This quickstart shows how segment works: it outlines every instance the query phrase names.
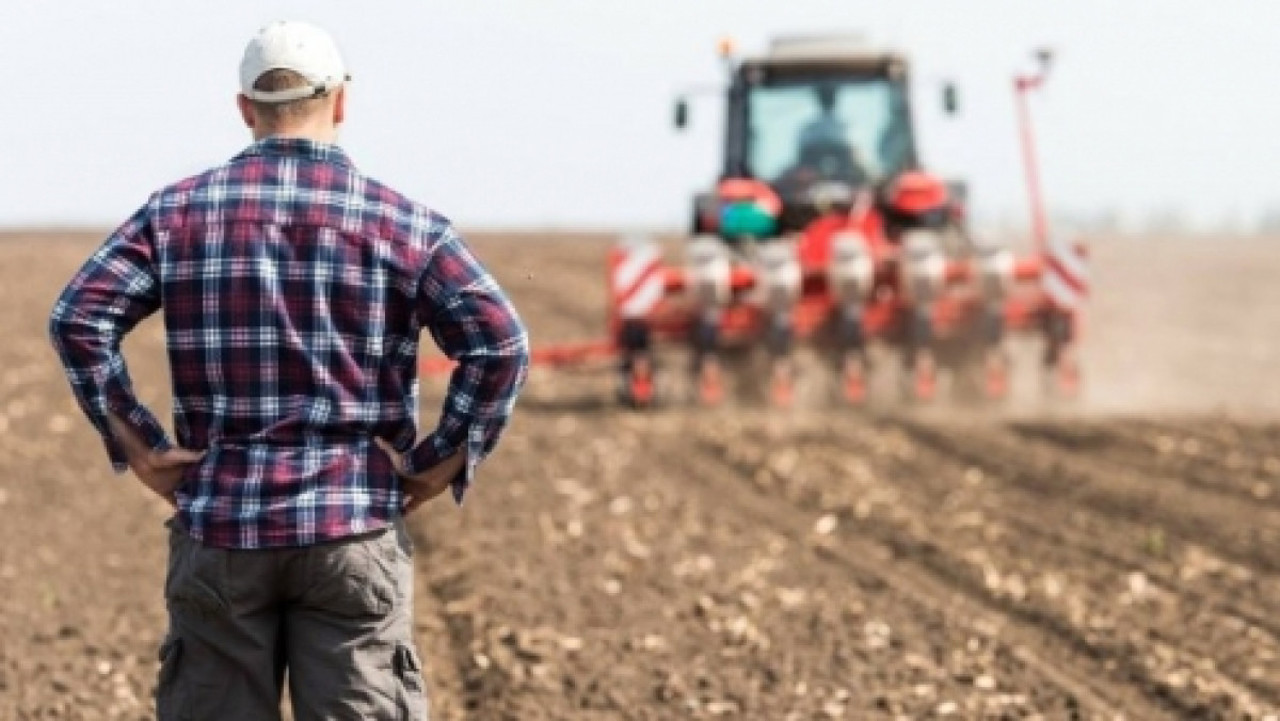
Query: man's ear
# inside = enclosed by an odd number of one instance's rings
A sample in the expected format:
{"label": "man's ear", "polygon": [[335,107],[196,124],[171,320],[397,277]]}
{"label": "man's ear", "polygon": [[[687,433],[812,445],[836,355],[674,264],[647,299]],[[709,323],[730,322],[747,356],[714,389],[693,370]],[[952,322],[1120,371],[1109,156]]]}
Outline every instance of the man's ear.
{"label": "man's ear", "polygon": [[237,104],[244,123],[250,130],[255,129],[257,122],[255,110],[251,101],[244,94],[237,94]]}
{"label": "man's ear", "polygon": [[335,97],[333,113],[333,124],[336,126],[341,126],[345,120],[346,92],[346,84],[338,88]]}

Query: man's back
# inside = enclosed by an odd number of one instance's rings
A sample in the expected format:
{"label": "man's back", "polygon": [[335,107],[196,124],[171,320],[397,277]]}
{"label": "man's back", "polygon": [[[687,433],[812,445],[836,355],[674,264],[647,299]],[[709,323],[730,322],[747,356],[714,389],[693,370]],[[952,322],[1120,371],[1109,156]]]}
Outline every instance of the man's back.
{"label": "man's back", "polygon": [[[467,318],[486,314],[517,336],[512,310],[446,220],[359,173],[338,147],[296,138],[266,138],[222,166],[161,190],[119,235],[139,267],[122,269],[120,260],[96,269],[103,276],[133,275],[138,285],[158,284],[134,312],[150,311],[153,298],[163,309],[173,378],[176,433],[181,446],[207,450],[177,496],[180,520],[194,537],[212,546],[251,548],[306,545],[379,527],[399,516],[402,498],[393,463],[372,443],[375,436],[410,444],[417,433],[416,365],[419,331],[429,324],[445,351],[477,351]],[[489,329],[493,346],[510,341]],[[484,396],[483,389],[466,389],[463,397]],[[67,307],[81,303],[70,288]],[[94,288],[91,276],[79,288]]]}

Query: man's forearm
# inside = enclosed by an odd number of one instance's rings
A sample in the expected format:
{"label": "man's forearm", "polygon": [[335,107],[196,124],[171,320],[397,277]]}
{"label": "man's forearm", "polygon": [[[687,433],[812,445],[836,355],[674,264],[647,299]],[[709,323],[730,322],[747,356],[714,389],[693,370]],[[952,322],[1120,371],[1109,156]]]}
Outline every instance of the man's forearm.
{"label": "man's forearm", "polygon": [[152,449],[141,434],[117,414],[109,411],[107,415],[108,428],[114,441],[118,444],[124,454],[127,463],[136,470],[140,465],[145,465],[145,460],[148,454]]}
{"label": "man's forearm", "polygon": [[473,479],[476,467],[496,446],[508,422],[515,400],[527,374],[528,363],[527,340],[522,332],[517,339],[506,345],[509,355],[462,359],[455,371],[437,428],[412,449],[406,458],[406,472],[419,475],[456,457],[457,471],[452,477],[454,497],[459,504]]}
{"label": "man's forearm", "polygon": [[57,339],[56,344],[63,358],[76,400],[86,416],[100,433],[113,467],[122,472],[138,452],[126,450],[123,441],[127,440],[146,451],[169,449],[172,445],[161,423],[136,397],[132,390],[124,360],[117,349],[100,347],[95,343],[68,334]]}

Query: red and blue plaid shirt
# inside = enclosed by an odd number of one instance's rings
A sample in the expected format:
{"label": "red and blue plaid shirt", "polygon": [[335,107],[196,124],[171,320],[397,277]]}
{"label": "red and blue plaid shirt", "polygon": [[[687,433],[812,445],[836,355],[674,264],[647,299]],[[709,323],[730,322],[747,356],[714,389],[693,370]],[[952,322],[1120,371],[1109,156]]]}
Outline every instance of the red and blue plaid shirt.
{"label": "red and blue plaid shirt", "polygon": [[[125,420],[154,450],[171,447],[161,424],[135,397],[119,342],[140,320],[162,308],[173,384],[175,431],[181,447],[208,450],[202,461],[189,468],[177,493],[179,519],[195,538],[216,547],[259,548],[307,545],[376,529],[399,516],[403,498],[394,468],[372,439],[385,438],[407,455],[410,472],[422,471],[458,451],[468,453],[466,469],[453,484],[454,498],[460,503],[478,462],[493,450],[527,372],[527,335],[512,305],[447,220],[357,172],[340,148],[299,139],[267,138],[218,168],[163,189],[106,241],[65,288],[52,313],[51,334],[79,403],[103,437],[116,471],[126,470],[125,455],[108,428],[109,412]],[[427,330],[446,355],[458,362],[437,428],[417,444],[417,356],[420,331]]]}

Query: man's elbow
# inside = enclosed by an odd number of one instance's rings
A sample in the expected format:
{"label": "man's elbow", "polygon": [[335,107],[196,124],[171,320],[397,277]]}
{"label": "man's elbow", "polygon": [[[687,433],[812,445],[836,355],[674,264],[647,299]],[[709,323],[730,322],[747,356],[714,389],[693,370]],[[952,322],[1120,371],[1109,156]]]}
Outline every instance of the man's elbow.
{"label": "man's elbow", "polygon": [[530,355],[530,343],[528,331],[526,325],[513,307],[507,305],[501,324],[496,324],[492,327],[496,331],[497,347],[501,349],[500,355],[511,362],[527,363]]}
{"label": "man's elbow", "polygon": [[108,330],[102,323],[86,315],[64,301],[59,301],[50,313],[47,326],[48,336],[55,349],[64,354],[70,349],[96,348],[101,344],[101,339]]}
{"label": "man's elbow", "polygon": [[55,348],[62,348],[73,331],[72,315],[64,303],[58,302],[50,313],[47,326],[48,337]]}
{"label": "man's elbow", "polygon": [[513,353],[522,363],[527,365],[530,359],[531,351],[529,336],[527,331],[522,324],[515,336],[513,343]]}
{"label": "man's elbow", "polygon": [[524,385],[527,378],[531,360],[531,348],[528,334],[524,327],[520,326],[518,332],[513,334],[508,343],[507,351],[504,355],[510,374],[509,383],[513,391],[517,393]]}

